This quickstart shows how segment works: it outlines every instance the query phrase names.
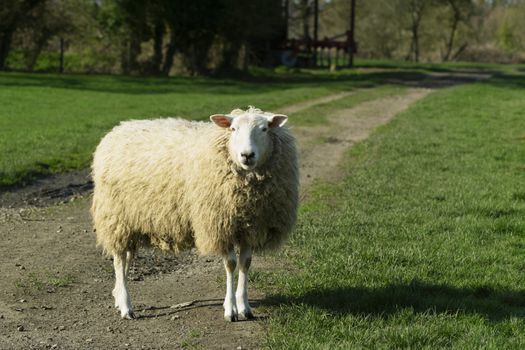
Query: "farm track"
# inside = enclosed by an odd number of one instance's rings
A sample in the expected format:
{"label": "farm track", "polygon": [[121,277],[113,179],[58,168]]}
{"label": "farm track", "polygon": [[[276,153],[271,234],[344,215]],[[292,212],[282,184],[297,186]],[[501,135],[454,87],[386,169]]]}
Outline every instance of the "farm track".
{"label": "farm track", "polygon": [[[135,349],[193,347],[205,349],[213,348],[244,349],[258,348],[264,336],[264,315],[258,307],[265,302],[262,291],[251,289],[250,299],[258,319],[254,321],[227,323],[222,319],[223,270],[220,258],[199,257],[190,253],[176,257],[142,251],[130,272],[130,291],[139,320],[121,320],[113,307],[111,292],[113,285],[112,263],[95,247],[88,207],[90,203],[88,173],[84,171],[74,175],[69,186],[46,187],[55,198],[39,200],[38,186],[13,192],[8,199],[0,200],[0,264],[3,274],[3,282],[0,286],[0,349],[52,349],[126,348]],[[386,97],[363,103],[351,109],[338,111],[329,117],[329,126],[301,128],[294,128],[300,148],[302,195],[315,180],[338,180],[341,174],[338,165],[345,152],[356,142],[365,139],[374,128],[387,122],[397,113],[428,94],[430,89],[415,87],[403,95]],[[286,272],[287,266],[273,257],[254,257],[253,270]],[[316,103],[326,103],[346,95],[339,94]],[[182,308],[171,306],[194,300],[198,301]],[[302,104],[296,111],[313,105]],[[64,201],[71,203],[60,205],[53,204]],[[286,113],[290,113],[294,107],[290,106]]]}

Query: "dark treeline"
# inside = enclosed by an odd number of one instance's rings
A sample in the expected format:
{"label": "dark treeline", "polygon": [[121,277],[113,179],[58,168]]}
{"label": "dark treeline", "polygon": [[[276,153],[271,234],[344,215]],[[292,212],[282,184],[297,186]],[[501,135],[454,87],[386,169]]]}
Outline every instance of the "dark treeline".
{"label": "dark treeline", "polygon": [[168,75],[175,65],[190,74],[202,74],[212,70],[225,70],[242,69],[251,64],[261,64],[270,59],[271,50],[286,34],[283,4],[280,0],[65,0],[1,0],[0,11],[0,71],[7,68],[36,69],[37,58],[48,52],[56,53],[66,49],[68,58],[66,64],[85,71],[155,74]]}
{"label": "dark treeline", "polygon": [[[319,10],[319,38],[342,38],[349,29],[351,0],[80,0],[0,0],[0,70],[52,71],[83,72],[168,75],[173,73],[202,74],[243,70],[252,65],[266,66],[280,63],[280,51],[286,38],[299,38],[308,43],[314,38],[314,4]],[[420,62],[467,61],[500,62],[525,62],[525,0],[357,0],[355,35],[358,45],[358,58],[382,58]]]}

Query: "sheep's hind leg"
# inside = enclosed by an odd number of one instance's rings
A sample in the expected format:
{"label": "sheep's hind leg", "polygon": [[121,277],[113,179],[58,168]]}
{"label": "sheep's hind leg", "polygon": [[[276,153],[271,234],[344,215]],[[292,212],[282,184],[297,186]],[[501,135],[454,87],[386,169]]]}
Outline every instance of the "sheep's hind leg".
{"label": "sheep's hind leg", "polygon": [[115,274],[115,287],[112,293],[115,299],[115,306],[120,310],[122,318],[131,319],[135,318],[133,311],[129,294],[126,281],[127,273],[128,268],[131,261],[131,255],[127,255],[130,253],[124,253],[122,254],[115,254],[113,259]]}
{"label": "sheep's hind leg", "polygon": [[236,292],[236,303],[237,305],[239,318],[250,319],[254,318],[248,299],[248,271],[251,264],[252,254],[252,250],[250,246],[246,245],[242,245],[240,249],[239,260],[239,273],[238,284]]}
{"label": "sheep's hind leg", "polygon": [[223,306],[224,306],[224,319],[227,321],[232,322],[237,320],[237,309],[235,297],[233,292],[234,288],[234,274],[236,267],[236,257],[235,253],[232,248],[229,253],[223,256],[223,262],[225,267],[226,273],[226,294]]}
{"label": "sheep's hind leg", "polygon": [[133,260],[134,256],[134,252],[132,251],[127,251],[126,253],[126,257],[125,264],[126,262],[125,269],[125,278],[127,281],[130,266]]}

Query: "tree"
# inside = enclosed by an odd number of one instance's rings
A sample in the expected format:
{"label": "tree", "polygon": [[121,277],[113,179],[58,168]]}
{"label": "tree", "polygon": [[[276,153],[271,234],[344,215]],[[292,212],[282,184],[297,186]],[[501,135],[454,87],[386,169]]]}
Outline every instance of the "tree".
{"label": "tree", "polygon": [[429,4],[429,0],[407,0],[403,2],[409,15],[409,25],[411,36],[410,49],[407,55],[407,60],[411,58],[414,62],[419,62],[420,56],[420,30],[422,19],[428,4]]}
{"label": "tree", "polygon": [[247,69],[249,61],[257,65],[263,65],[270,61],[271,50],[276,48],[283,40],[285,27],[285,14],[281,0],[224,0],[224,4],[221,8],[219,18],[228,18],[218,22],[217,38],[222,48],[222,57],[220,69],[225,70]]}
{"label": "tree", "polygon": [[[451,56],[454,45],[459,24],[463,22],[464,23],[468,23],[468,21],[474,12],[474,5],[471,0],[446,0],[445,2],[451,12],[450,23],[450,33],[446,45],[446,50],[442,60],[447,61],[451,58]],[[457,57],[467,46],[467,43],[463,43],[453,57]]]}
{"label": "tree", "polygon": [[215,37],[220,10],[223,5],[222,1],[208,0],[193,1],[189,0],[164,0],[163,9],[166,23],[169,33],[169,42],[167,47],[162,72],[167,75],[171,69],[175,53],[180,53],[183,60],[183,63],[190,74],[200,74],[207,73],[208,53]]}
{"label": "tree", "polygon": [[[357,1],[356,33],[355,34],[356,40],[359,44],[359,55],[366,57],[377,58],[399,58],[405,55],[407,44],[406,36],[407,20],[406,10],[400,0],[383,0],[379,1]],[[340,15],[339,30],[333,33],[338,34],[348,30],[348,20],[350,12],[350,8],[348,0],[340,0],[333,4],[338,7]],[[322,17],[321,23],[325,22]]]}
{"label": "tree", "polygon": [[13,38],[13,36],[18,28],[25,23],[27,14],[40,4],[44,3],[46,0],[3,0],[0,4],[0,70],[4,70],[6,67],[6,61],[10,51]]}
{"label": "tree", "polygon": [[63,37],[68,35],[68,33],[75,31],[75,23],[78,19],[77,13],[78,9],[78,5],[77,1],[71,0],[67,1],[63,0],[48,0],[42,2],[36,6],[25,15],[26,21],[17,29],[18,42],[24,42],[24,52],[26,67],[29,71],[33,70],[38,58],[42,51],[47,45],[50,39],[54,37]]}

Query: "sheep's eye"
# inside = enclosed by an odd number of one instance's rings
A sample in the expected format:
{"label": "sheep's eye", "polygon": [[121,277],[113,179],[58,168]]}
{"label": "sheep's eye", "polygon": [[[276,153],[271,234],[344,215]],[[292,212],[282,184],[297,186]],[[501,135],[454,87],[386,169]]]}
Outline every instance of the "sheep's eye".
{"label": "sheep's eye", "polygon": [[263,127],[262,130],[264,132],[266,132],[268,130],[267,127]]}
{"label": "sheep's eye", "polygon": [[234,131],[237,130],[233,127],[230,128],[231,131]]}

